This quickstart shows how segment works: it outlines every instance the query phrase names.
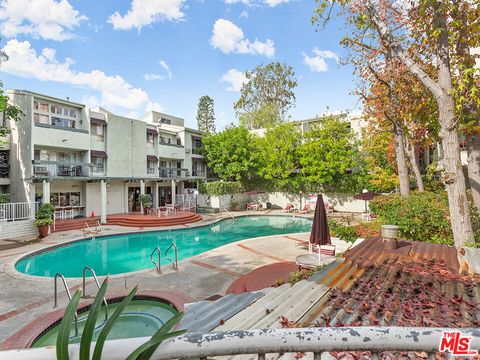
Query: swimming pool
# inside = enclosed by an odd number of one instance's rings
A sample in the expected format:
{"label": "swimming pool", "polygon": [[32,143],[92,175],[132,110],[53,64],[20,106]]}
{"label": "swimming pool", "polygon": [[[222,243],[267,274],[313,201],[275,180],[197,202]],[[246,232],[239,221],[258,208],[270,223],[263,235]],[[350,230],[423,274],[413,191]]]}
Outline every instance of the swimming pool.
{"label": "swimming pool", "polygon": [[312,223],[310,219],[288,216],[248,216],[225,220],[206,226],[188,229],[183,229],[167,231],[157,231],[98,237],[68,244],[23,258],[14,265],[19,272],[34,276],[53,277],[56,273],[60,273],[67,277],[81,277],[83,268],[87,266],[92,267],[98,276],[126,273],[155,267],[150,260],[150,254],[156,246],[160,247],[162,254],[162,265],[169,264],[163,253],[171,243],[175,243],[178,248],[178,256],[179,260],[185,259],[215,248],[237,241],[255,237],[309,231]]}

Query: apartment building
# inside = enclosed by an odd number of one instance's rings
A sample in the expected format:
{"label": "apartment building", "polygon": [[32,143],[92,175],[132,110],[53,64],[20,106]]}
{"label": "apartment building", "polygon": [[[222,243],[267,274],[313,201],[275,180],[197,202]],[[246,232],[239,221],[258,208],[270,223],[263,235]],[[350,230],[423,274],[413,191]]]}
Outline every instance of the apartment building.
{"label": "apartment building", "polygon": [[4,167],[0,166],[0,184],[4,192],[9,192],[13,202],[27,202],[40,201],[53,203],[59,211],[67,210],[68,216],[101,216],[104,222],[107,214],[135,212],[139,210],[138,197],[142,194],[151,194],[154,207],[162,206],[168,203],[175,203],[177,195],[193,192],[197,179],[206,179],[207,171],[201,148],[202,132],[186,128],[183,119],[158,112],[150,112],[140,119],[133,119],[114,114],[102,108],[93,110],[82,104],[24,90],[8,90],[8,97],[25,113],[21,122],[10,123],[11,131],[8,148],[0,149],[0,163],[7,163]]}

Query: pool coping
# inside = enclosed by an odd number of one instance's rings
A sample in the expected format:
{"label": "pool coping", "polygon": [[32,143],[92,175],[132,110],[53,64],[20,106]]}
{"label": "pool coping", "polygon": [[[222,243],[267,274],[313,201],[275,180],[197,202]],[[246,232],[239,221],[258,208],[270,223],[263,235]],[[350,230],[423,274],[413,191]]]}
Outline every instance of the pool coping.
{"label": "pool coping", "polygon": [[[15,349],[30,348],[36,339],[47,329],[61,320],[65,312],[65,308],[59,308],[40,316],[3,341],[0,345],[0,350],[8,350]],[[176,311],[181,312],[185,310],[185,304],[194,301],[189,296],[179,291],[170,291],[142,290],[137,293],[133,299],[145,297],[154,299],[169,303],[174,307]],[[77,309],[87,310],[93,302],[95,298],[82,298]],[[111,294],[107,297],[107,301],[123,299],[128,295],[129,291],[124,291]]]}
{"label": "pool coping", "polygon": [[[25,258],[46,252],[53,249],[67,246],[74,243],[92,239],[92,236],[86,237],[81,237],[73,239],[57,244],[48,244],[47,246],[18,255],[4,264],[3,270],[5,274],[13,278],[23,280],[44,282],[47,281],[51,282],[54,277],[28,275],[17,270],[15,264]],[[167,229],[160,229],[143,231],[129,231],[106,235],[95,236],[95,238],[100,238],[110,236],[115,236],[128,235],[134,233],[167,232],[179,230],[206,227],[219,222],[227,220],[231,217],[214,219],[206,223],[198,224],[191,226],[189,224]],[[240,217],[257,216],[297,217],[313,220],[311,217],[303,215],[282,214],[260,213],[247,213],[235,214],[234,218]],[[110,275],[98,275],[114,279],[124,278],[154,271],[154,267],[135,271]],[[299,232],[297,233],[276,234],[250,238],[236,241],[207,251],[223,248],[222,247],[254,239],[278,235],[278,236],[287,235],[301,234],[306,232]],[[197,258],[207,252],[201,253],[180,261],[179,265],[186,261]],[[82,277],[66,277],[66,280],[77,280],[82,279]],[[165,270],[162,267],[162,275]],[[163,267],[169,266],[168,264]]]}

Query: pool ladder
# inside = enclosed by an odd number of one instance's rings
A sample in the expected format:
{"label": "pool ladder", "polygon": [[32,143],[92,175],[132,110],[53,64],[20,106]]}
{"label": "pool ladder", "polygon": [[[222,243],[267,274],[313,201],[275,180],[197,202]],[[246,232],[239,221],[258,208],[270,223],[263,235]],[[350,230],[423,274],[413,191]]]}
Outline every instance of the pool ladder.
{"label": "pool ladder", "polygon": [[[72,298],[71,293],[67,284],[65,277],[60,273],[56,273],[54,279],[54,308],[58,307],[58,277],[62,280],[68,299],[71,300]],[[87,270],[91,272],[98,289],[100,289],[100,285],[98,279],[94,270],[90,267],[86,266],[83,270],[82,284],[83,294],[82,298],[86,297],[86,276]],[[75,310],[75,323],[74,321],[75,329],[75,336],[78,336],[78,314]],[[108,318],[108,304],[104,296],[103,301],[105,308],[105,320],[109,319]]]}
{"label": "pool ladder", "polygon": [[[72,298],[72,297],[65,278],[62,274],[58,273],[56,273],[54,279],[54,308],[58,307],[58,302],[57,298],[58,292],[57,279],[59,278],[61,279],[63,284],[69,300],[73,299]],[[75,312],[75,317],[74,315],[75,321],[74,320],[75,329],[75,336],[78,336],[78,314],[76,310]]]}
{"label": "pool ladder", "polygon": [[[172,243],[167,249],[164,254],[167,260],[171,263],[174,270],[178,270],[178,251],[177,247],[175,243]],[[153,264],[154,264],[158,274],[162,273],[161,272],[161,250],[158,246],[156,247],[155,247],[151,253],[150,259]],[[173,246],[174,250],[174,259],[171,259],[168,255],[168,253]],[[155,254],[157,254],[157,260],[156,262],[154,258]]]}

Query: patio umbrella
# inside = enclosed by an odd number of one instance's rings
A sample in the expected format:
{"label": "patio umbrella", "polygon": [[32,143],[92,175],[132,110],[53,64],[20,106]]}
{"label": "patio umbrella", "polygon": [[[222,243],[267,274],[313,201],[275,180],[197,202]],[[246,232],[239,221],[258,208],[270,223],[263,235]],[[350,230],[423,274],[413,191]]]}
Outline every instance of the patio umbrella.
{"label": "patio umbrella", "polygon": [[365,191],[364,189],[364,192],[354,195],[354,198],[360,200],[364,200],[365,202],[365,213],[368,213],[368,201],[372,200],[377,194],[369,191]]}
{"label": "patio umbrella", "polygon": [[324,202],[321,194],[318,194],[317,199],[315,211],[310,238],[310,243],[313,245],[331,245],[331,242],[328,225]]}

